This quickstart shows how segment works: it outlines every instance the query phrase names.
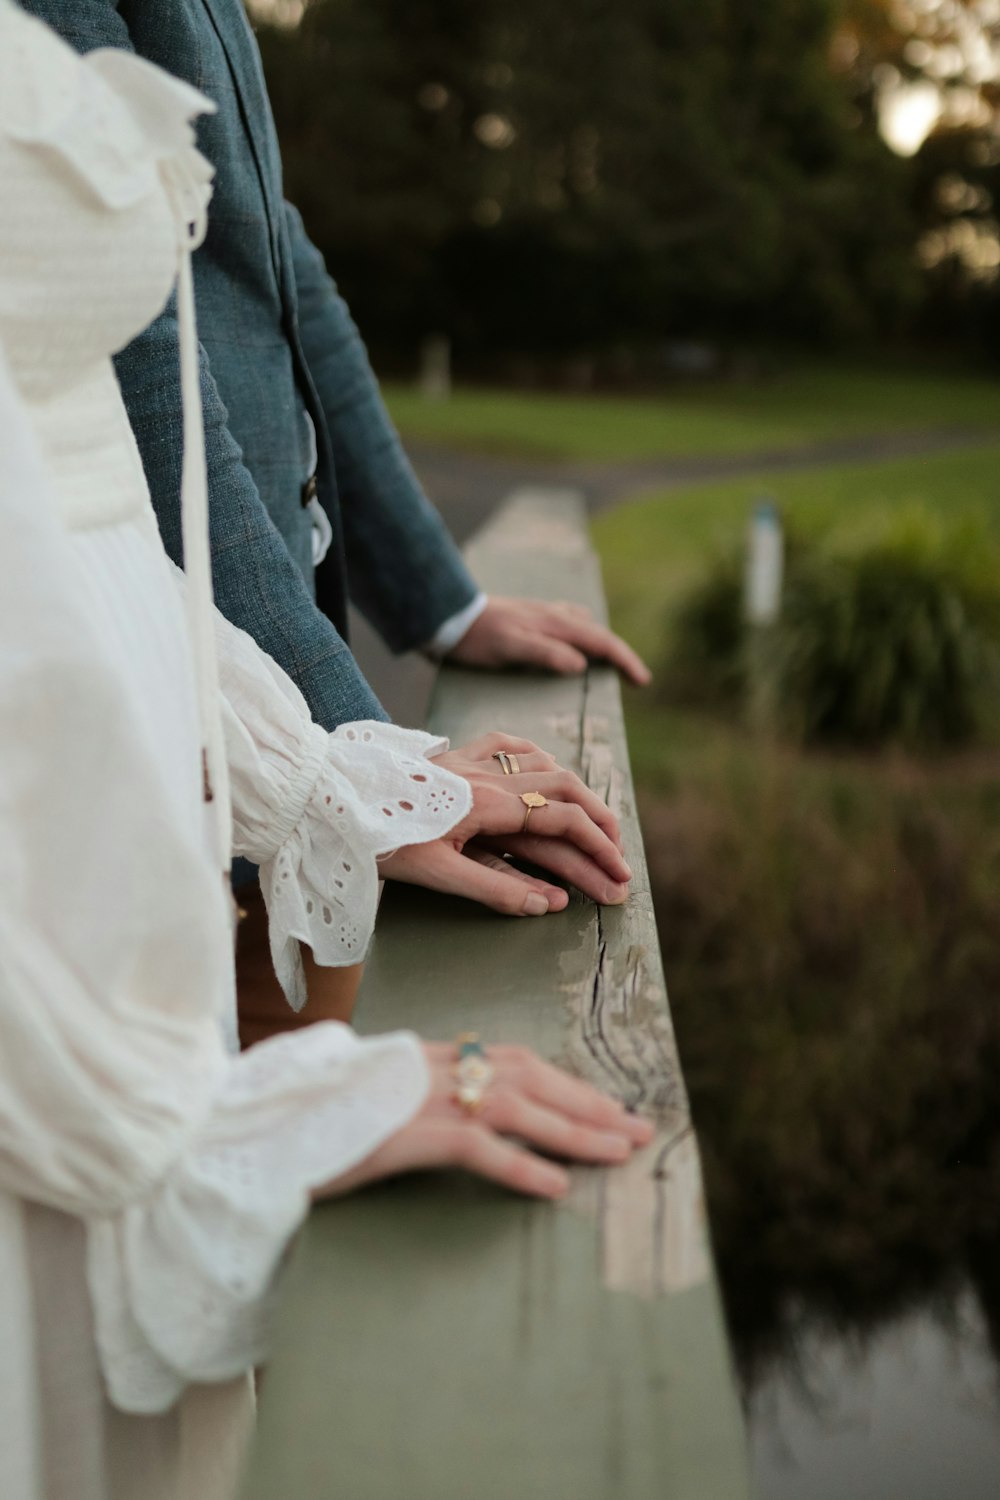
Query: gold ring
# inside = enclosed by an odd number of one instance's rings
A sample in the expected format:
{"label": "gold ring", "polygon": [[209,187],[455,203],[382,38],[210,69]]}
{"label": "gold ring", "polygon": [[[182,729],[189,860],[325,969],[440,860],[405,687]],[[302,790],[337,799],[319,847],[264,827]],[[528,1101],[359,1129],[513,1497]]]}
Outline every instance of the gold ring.
{"label": "gold ring", "polygon": [[548,805],[548,800],[540,793],[535,791],[520,794],[520,798],[526,809],[521,833],[527,832],[529,819],[533,809]]}
{"label": "gold ring", "polygon": [[518,757],[513,753],[507,752],[507,760],[511,768],[513,774],[520,774],[520,767]]}
{"label": "gold ring", "polygon": [[512,769],[510,765],[510,757],[506,751],[499,751],[493,753],[492,757],[500,763],[502,771],[505,776],[512,774]]}
{"label": "gold ring", "polygon": [[467,1031],[456,1038],[458,1057],[451,1070],[456,1086],[452,1096],[453,1100],[467,1115],[474,1116],[482,1109],[484,1092],[495,1076],[495,1071],[485,1054],[477,1033]]}

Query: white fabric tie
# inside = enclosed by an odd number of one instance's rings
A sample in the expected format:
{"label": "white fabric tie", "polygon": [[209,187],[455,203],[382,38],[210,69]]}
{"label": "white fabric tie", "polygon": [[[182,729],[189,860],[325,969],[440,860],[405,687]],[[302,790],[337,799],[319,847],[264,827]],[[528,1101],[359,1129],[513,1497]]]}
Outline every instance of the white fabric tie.
{"label": "white fabric tie", "polygon": [[206,796],[212,800],[219,855],[227,875],[232,857],[232,812],[227,762],[219,709],[219,679],[216,653],[210,541],[210,528],[195,306],[191,257],[203,240],[207,229],[207,194],[202,183],[173,180],[170,187],[178,215],[180,256],[177,292],[183,425],[183,456],[181,486],[181,509],[184,570],[189,581],[186,604],[192,641],[205,760]]}

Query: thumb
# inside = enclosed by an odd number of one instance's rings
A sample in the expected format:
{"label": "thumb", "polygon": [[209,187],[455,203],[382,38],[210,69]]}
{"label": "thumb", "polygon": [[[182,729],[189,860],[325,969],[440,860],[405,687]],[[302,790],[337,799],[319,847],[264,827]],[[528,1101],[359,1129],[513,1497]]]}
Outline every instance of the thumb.
{"label": "thumb", "polygon": [[502,914],[532,916],[546,914],[553,906],[560,907],[566,904],[565,893],[560,889],[515,869],[502,858],[488,851],[469,846],[466,853],[454,852],[454,857],[441,864],[441,875],[448,880],[438,888],[475,901]]}

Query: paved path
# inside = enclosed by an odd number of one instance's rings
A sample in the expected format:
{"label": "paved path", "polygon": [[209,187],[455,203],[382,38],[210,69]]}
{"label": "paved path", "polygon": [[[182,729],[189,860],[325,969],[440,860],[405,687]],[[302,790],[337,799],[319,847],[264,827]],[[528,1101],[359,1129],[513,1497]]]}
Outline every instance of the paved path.
{"label": "paved path", "polygon": [[520,485],[535,484],[577,488],[585,495],[591,511],[598,511],[646,490],[673,488],[745,476],[854,463],[875,462],[976,447],[990,441],[1000,442],[1000,428],[944,426],[912,431],[837,438],[794,447],[734,454],[612,462],[558,462],[498,457],[416,443],[406,445],[425,487],[456,534],[463,537],[479,526],[500,500]]}
{"label": "paved path", "polygon": [[[854,463],[875,462],[978,447],[1000,439],[1000,430],[953,425],[862,437],[852,436],[772,451],[631,462],[556,462],[498,457],[411,442],[406,445],[427,492],[442,513],[453,535],[462,544],[482,525],[502,499],[521,486],[573,487],[583,493],[592,514],[645,491],[670,489],[727,479]],[[352,642],[358,659],[389,712],[401,723],[421,723],[434,671],[417,656],[394,658],[362,620],[354,621]]]}

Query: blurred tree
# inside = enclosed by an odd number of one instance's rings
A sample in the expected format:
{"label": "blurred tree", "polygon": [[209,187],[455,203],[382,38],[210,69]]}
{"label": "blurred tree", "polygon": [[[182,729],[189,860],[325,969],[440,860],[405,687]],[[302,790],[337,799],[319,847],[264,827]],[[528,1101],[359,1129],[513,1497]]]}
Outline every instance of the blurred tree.
{"label": "blurred tree", "polygon": [[890,139],[906,154],[915,154],[911,202],[916,221],[918,261],[924,269],[925,305],[917,328],[938,342],[978,343],[996,358],[1000,352],[1000,141],[996,106],[1000,100],[1000,10],[992,0],[846,0],[834,39],[834,63],[869,119],[881,118]]}
{"label": "blurred tree", "polygon": [[880,139],[874,107],[859,108],[857,78],[831,64],[843,16],[835,0],[762,0],[750,7],[726,0],[503,0],[311,0],[297,29],[265,27],[260,35],[285,154],[288,185],[370,336],[385,348],[410,348],[432,329],[450,333],[460,352],[589,353],[618,346],[654,348],[667,339],[710,339],[725,344],[789,338],[828,342],[865,337],[902,326],[919,293],[910,198],[914,166],[893,155]]}

